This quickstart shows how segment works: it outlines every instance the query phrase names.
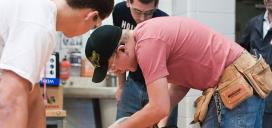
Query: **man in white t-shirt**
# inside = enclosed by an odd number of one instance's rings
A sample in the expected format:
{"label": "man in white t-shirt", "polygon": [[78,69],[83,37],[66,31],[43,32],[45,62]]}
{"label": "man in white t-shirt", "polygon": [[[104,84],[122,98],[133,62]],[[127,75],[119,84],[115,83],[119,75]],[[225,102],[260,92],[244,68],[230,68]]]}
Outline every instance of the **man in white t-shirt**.
{"label": "man in white t-shirt", "polygon": [[54,49],[56,44],[56,31],[61,31],[68,37],[77,36],[85,33],[98,25],[100,25],[102,20],[109,16],[113,8],[114,0],[1,0],[0,3],[0,66],[1,73],[0,78],[0,128],[45,128],[45,113],[41,95],[39,91],[39,86],[35,85],[38,82],[41,69],[46,63]]}

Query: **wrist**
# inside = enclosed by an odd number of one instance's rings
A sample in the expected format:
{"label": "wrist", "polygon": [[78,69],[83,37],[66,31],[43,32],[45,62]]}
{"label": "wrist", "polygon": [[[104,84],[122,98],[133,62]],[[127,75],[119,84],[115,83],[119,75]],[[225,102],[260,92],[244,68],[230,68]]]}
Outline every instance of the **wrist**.
{"label": "wrist", "polygon": [[123,86],[119,86],[121,85],[117,86],[117,89],[122,90],[123,88]]}

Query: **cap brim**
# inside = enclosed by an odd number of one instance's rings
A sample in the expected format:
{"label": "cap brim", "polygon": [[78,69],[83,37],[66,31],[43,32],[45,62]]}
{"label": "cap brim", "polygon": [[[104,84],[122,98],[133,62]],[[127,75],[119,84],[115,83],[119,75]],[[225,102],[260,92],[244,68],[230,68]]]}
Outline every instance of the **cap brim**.
{"label": "cap brim", "polygon": [[106,76],[108,68],[107,66],[103,66],[101,67],[95,68],[92,80],[92,82],[97,83],[98,83],[104,80]]}

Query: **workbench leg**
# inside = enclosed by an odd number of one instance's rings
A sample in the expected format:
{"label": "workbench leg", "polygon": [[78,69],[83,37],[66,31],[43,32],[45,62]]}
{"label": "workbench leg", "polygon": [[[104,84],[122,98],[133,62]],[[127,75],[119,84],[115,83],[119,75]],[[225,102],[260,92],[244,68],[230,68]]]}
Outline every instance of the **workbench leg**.
{"label": "workbench leg", "polygon": [[95,98],[97,99],[92,99],[94,114],[95,118],[95,122],[96,128],[102,128],[102,124],[101,113],[99,99]]}

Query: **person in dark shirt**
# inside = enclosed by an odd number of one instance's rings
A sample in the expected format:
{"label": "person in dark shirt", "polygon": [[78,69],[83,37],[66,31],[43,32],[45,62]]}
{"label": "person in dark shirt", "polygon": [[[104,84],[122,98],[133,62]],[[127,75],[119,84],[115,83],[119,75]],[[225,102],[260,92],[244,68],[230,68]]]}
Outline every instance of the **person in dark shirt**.
{"label": "person in dark shirt", "polygon": [[[116,94],[116,99],[118,103],[117,110],[117,119],[124,117],[130,116],[136,112],[144,107],[149,101],[144,78],[141,70],[139,66],[135,72],[130,72],[126,80],[126,74],[124,73],[118,76],[118,80],[119,82],[117,88]],[[169,15],[157,8],[159,0],[128,0],[119,3],[115,5],[112,15],[113,19],[113,24],[123,29],[128,29],[133,30],[137,24],[147,20],[156,17],[167,16]],[[166,125],[167,121],[167,127],[175,128],[177,125],[177,106],[171,114],[168,120],[166,119],[162,120],[158,125]]]}
{"label": "person in dark shirt", "polygon": [[[242,46],[249,51],[254,55],[261,54],[265,60],[270,66],[271,69],[272,65],[272,37],[272,29],[271,25],[272,17],[272,0],[263,0],[266,9],[265,13],[259,15],[252,18],[247,24],[247,25],[244,30],[239,41],[240,45]],[[265,107],[263,119],[263,128],[272,128],[272,95],[270,92],[270,94],[266,99],[265,103]]]}

